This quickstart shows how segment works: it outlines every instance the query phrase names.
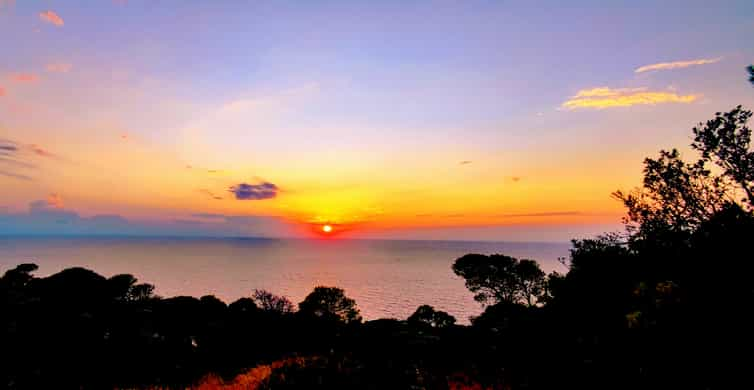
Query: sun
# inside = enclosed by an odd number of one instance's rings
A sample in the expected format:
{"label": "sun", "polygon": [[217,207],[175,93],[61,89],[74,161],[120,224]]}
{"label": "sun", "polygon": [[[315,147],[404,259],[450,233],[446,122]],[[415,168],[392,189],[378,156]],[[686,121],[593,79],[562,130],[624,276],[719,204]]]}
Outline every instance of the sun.
{"label": "sun", "polygon": [[331,225],[323,225],[322,227],[322,231],[325,233],[331,233],[333,229]]}

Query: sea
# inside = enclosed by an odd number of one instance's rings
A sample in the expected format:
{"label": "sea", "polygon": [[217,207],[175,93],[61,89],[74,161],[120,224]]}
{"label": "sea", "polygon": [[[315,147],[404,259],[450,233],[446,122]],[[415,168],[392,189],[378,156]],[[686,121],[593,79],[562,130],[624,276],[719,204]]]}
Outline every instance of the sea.
{"label": "sea", "polygon": [[492,254],[497,253],[536,260],[545,272],[558,271],[562,273],[568,271],[557,259],[569,256],[570,242],[487,242],[453,241],[264,239],[260,238],[134,238],[112,237],[0,237],[0,274],[22,263],[32,262],[40,266],[35,275],[43,277],[73,266],[85,267],[107,277],[122,273],[132,274],[142,282],[154,284],[158,295],[165,297],[184,295],[196,296],[213,295],[228,303],[251,294],[254,289],[262,289],[287,297],[296,305],[316,286],[336,286],[344,289],[347,295],[355,300],[364,318],[368,320],[383,318],[405,319],[420,305],[427,304],[451,314],[461,323],[468,323],[470,317],[480,314],[483,308],[466,288],[462,279],[453,274],[451,266],[458,257],[468,253]]}

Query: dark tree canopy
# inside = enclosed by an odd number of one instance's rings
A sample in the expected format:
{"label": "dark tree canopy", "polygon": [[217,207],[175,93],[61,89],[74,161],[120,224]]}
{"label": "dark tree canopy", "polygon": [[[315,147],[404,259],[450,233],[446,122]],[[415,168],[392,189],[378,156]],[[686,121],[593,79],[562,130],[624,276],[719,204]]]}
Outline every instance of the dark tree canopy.
{"label": "dark tree canopy", "polygon": [[545,292],[546,279],[544,273],[535,261],[524,259],[520,260],[512,257],[498,254],[489,255],[469,254],[457,259],[452,267],[455,274],[464,278],[467,288],[476,294],[474,298],[479,302],[488,305],[503,302],[513,304],[526,304],[531,307],[540,300]]}
{"label": "dark tree canopy", "polygon": [[258,289],[253,291],[252,297],[257,306],[263,310],[278,313],[292,313],[294,310],[294,306],[287,297],[275,295],[268,291]]}
{"label": "dark tree canopy", "polygon": [[346,296],[343,289],[332,287],[317,286],[299,305],[299,312],[304,315],[309,315],[320,318],[329,318],[348,323],[361,321],[361,316],[354,300]]}
{"label": "dark tree canopy", "polygon": [[749,73],[750,77],[749,80],[753,85],[754,83],[754,65],[750,65],[747,69]]}
{"label": "dark tree canopy", "polygon": [[456,320],[453,316],[444,311],[436,311],[431,305],[420,305],[417,309],[407,320],[410,323],[428,325],[435,328],[444,328],[452,326],[455,324]]}

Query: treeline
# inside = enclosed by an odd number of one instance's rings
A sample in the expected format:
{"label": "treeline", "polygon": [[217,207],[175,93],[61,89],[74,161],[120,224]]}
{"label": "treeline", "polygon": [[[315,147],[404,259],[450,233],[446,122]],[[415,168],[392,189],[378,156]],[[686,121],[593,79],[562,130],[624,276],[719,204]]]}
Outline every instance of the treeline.
{"label": "treeline", "polygon": [[0,348],[4,360],[0,366],[0,386],[13,389],[64,388],[188,388],[329,389],[705,389],[754,388],[750,374],[754,341],[754,259],[751,252],[754,235],[754,161],[749,124],[752,113],[739,106],[693,128],[692,150],[698,152],[695,161],[684,161],[675,148],[645,160],[643,186],[631,191],[612,194],[627,208],[626,231],[573,242],[566,274],[545,274],[534,261],[499,255],[468,254],[451,265],[485,309],[469,326],[459,326],[450,314],[422,305],[410,318],[362,321],[356,303],[336,287],[317,287],[297,307],[285,298],[261,290],[227,305],[213,296],[160,298],[154,295],[154,287],[125,274],[106,278],[83,268],[72,268],[42,279],[32,275],[37,266],[23,263],[0,278]]}

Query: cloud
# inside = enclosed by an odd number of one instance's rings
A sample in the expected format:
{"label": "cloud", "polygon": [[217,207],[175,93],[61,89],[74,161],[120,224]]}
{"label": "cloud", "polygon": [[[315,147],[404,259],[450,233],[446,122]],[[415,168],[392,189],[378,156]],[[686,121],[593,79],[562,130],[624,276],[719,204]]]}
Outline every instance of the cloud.
{"label": "cloud", "polygon": [[29,145],[30,150],[35,154],[39,156],[46,157],[48,157],[53,158],[58,157],[47,150],[35,144],[30,144],[32,145]]}
{"label": "cloud", "polygon": [[39,77],[35,74],[31,73],[17,73],[12,75],[11,76],[11,80],[18,83],[32,83],[37,81]]}
{"label": "cloud", "polygon": [[35,212],[35,211],[56,210],[62,210],[64,205],[62,197],[56,193],[50,193],[46,199],[42,200],[37,200],[30,203],[29,206],[30,211]]}
{"label": "cloud", "polygon": [[472,163],[473,162],[469,160],[465,160],[460,162],[459,161],[459,165],[467,165]]}
{"label": "cloud", "polygon": [[62,18],[57,14],[53,11],[49,10],[46,11],[39,14],[40,19],[44,21],[52,24],[56,26],[61,27],[65,24]]}
{"label": "cloud", "polygon": [[207,189],[199,189],[198,191],[201,193],[206,195],[213,199],[217,200],[221,200],[224,198],[220,196]]}
{"label": "cloud", "polygon": [[16,179],[20,180],[29,181],[33,180],[32,178],[26,175],[0,170],[0,176],[2,176]]}
{"label": "cloud", "polygon": [[494,217],[507,218],[535,217],[543,217],[566,216],[581,216],[585,213],[578,211],[555,211],[553,212],[527,213],[519,214],[503,214],[497,215]]}
{"label": "cloud", "polygon": [[5,157],[3,156],[7,156],[0,151],[0,164],[8,165],[17,167],[21,168],[25,168],[32,169],[36,168],[36,165],[23,161],[18,160],[11,158]]}
{"label": "cloud", "polygon": [[5,88],[1,86],[0,87],[0,97],[5,96],[6,92]]}
{"label": "cloud", "polygon": [[645,88],[625,88],[613,89],[606,87],[599,87],[590,89],[582,90],[568,100],[561,104],[561,108],[569,110],[584,109],[601,109],[619,107],[628,107],[638,105],[653,105],[669,103],[691,103],[699,99],[701,95],[694,94],[690,95],[679,95],[671,91],[649,91]]}
{"label": "cloud", "polygon": [[515,182],[513,183],[517,183],[519,182],[523,179],[522,177],[514,176],[515,177],[511,177],[511,181]]}
{"label": "cloud", "polygon": [[276,198],[279,189],[275,184],[267,182],[263,182],[259,184],[253,184],[241,183],[235,186],[229,187],[229,192],[233,193],[237,200],[262,200]]}
{"label": "cloud", "polygon": [[13,143],[9,141],[6,141],[0,140],[0,153],[5,152],[14,152],[18,151],[18,146]]}
{"label": "cloud", "polygon": [[692,60],[658,63],[647,65],[642,66],[636,69],[634,73],[641,73],[649,71],[669,70],[676,69],[685,68],[689,67],[716,63],[722,60],[722,56],[717,58],[705,59],[696,59]]}
{"label": "cloud", "polygon": [[46,67],[47,72],[54,73],[65,73],[69,72],[72,68],[72,64],[68,63],[50,63],[52,64],[47,64]]}

